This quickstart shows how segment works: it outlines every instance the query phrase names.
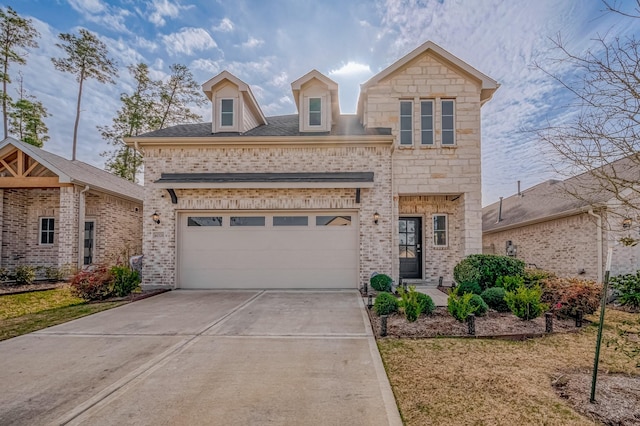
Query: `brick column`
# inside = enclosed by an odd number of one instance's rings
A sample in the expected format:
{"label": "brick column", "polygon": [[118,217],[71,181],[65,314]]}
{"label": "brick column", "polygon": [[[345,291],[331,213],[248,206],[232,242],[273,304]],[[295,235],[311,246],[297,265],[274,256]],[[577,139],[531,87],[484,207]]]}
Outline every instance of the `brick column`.
{"label": "brick column", "polygon": [[463,220],[461,224],[461,256],[465,257],[472,254],[482,253],[482,216],[481,193],[477,191],[464,193],[463,200]]}
{"label": "brick column", "polygon": [[75,187],[60,187],[60,206],[59,223],[56,224],[58,240],[58,266],[70,265],[75,266],[78,264],[78,244],[79,238],[78,225],[79,203],[79,189]]}

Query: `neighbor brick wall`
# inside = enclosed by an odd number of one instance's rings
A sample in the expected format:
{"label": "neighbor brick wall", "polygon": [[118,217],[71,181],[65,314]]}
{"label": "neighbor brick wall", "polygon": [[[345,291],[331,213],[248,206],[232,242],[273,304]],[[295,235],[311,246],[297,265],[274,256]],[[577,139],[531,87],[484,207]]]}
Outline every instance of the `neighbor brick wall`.
{"label": "neighbor brick wall", "polygon": [[[308,147],[302,146],[272,147],[225,147],[145,148],[145,215],[143,219],[143,251],[145,258],[143,269],[143,285],[173,286],[176,281],[176,222],[178,210],[291,209],[353,209],[359,211],[360,235],[360,279],[359,286],[368,281],[372,271],[392,274],[392,211],[390,146],[373,145],[369,146],[352,146]],[[163,172],[338,172],[341,171],[373,171],[375,175],[375,187],[362,189],[360,205],[355,203],[355,189],[265,189],[235,190],[195,189],[185,190],[177,189],[178,205],[172,205],[166,190],[153,188],[153,182],[157,180]],[[152,222],[150,215],[157,211],[162,219],[159,226]],[[373,216],[376,211],[381,215],[378,226],[373,223]]]}

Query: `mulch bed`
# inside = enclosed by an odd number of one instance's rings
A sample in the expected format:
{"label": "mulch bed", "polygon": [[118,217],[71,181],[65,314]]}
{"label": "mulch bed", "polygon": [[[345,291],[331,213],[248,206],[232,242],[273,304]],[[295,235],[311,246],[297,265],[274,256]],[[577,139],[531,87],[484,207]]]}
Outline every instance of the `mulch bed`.
{"label": "mulch bed", "polygon": [[0,283],[0,295],[7,294],[15,294],[31,292],[36,291],[41,291],[50,290],[62,287],[68,283],[65,282],[38,281],[31,284],[25,285],[18,285],[14,283]]}
{"label": "mulch bed", "polygon": [[[408,322],[402,314],[397,313],[388,316],[387,325],[387,337],[398,338],[423,338],[446,337],[469,337],[467,324],[458,321],[452,317],[444,307],[439,307],[430,315],[422,315],[413,323]],[[520,339],[545,335],[545,316],[529,321],[524,321],[510,313],[501,313],[490,311],[483,317],[476,317],[476,337],[501,337],[515,339]],[[553,323],[553,332],[568,332],[580,330],[575,325],[575,320],[570,320],[554,318]],[[380,318],[373,310],[369,310],[369,316],[375,336],[380,337]],[[585,320],[583,326],[587,324]]]}

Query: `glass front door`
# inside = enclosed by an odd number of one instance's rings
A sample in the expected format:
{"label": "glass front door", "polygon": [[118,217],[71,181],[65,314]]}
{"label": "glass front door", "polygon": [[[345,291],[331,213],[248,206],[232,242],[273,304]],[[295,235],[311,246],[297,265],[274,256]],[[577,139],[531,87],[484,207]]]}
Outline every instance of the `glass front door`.
{"label": "glass front door", "polygon": [[84,228],[84,259],[83,264],[88,265],[93,263],[93,250],[94,246],[95,226],[95,221],[86,221]]}
{"label": "glass front door", "polygon": [[421,218],[399,218],[399,245],[400,267],[400,278],[409,278],[422,279],[421,244]]}

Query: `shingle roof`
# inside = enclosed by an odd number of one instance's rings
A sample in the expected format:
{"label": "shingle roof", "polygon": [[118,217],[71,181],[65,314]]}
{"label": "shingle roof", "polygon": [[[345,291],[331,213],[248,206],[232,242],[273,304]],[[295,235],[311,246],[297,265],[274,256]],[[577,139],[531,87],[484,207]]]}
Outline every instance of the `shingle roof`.
{"label": "shingle roof", "polygon": [[574,214],[581,210],[585,211],[591,206],[605,203],[615,196],[615,192],[610,188],[603,187],[603,181],[595,176],[615,176],[615,181],[631,183],[640,181],[640,167],[638,167],[638,160],[627,157],[616,161],[610,164],[562,181],[554,180],[549,180],[521,192],[522,195],[513,195],[503,199],[501,219],[498,223],[499,201],[483,208],[483,232],[497,231],[527,223]]}
{"label": "shingle roof", "polygon": [[155,182],[179,183],[188,182],[374,182],[374,172],[308,172],[306,173],[162,173],[160,179]]}
{"label": "shingle roof", "polygon": [[93,189],[101,190],[128,198],[142,202],[144,198],[144,190],[142,186],[116,176],[111,173],[88,164],[77,160],[73,161],[64,158],[29,144],[17,140],[13,138],[8,138],[0,143],[0,149],[10,144],[26,153],[44,166],[48,168],[62,179],[67,179],[72,183],[89,186]]}
{"label": "shingle roof", "polygon": [[229,133],[212,133],[212,122],[179,125],[151,132],[138,136],[140,138],[171,137],[179,138],[194,137],[204,137],[281,136],[305,136],[342,135],[346,136],[353,135],[391,135],[391,129],[387,128],[383,128],[365,129],[360,123],[357,115],[341,115],[337,118],[337,122],[333,126],[331,132],[310,133],[299,131],[299,118],[298,114],[267,117],[267,124],[259,126],[243,134],[235,132]]}

